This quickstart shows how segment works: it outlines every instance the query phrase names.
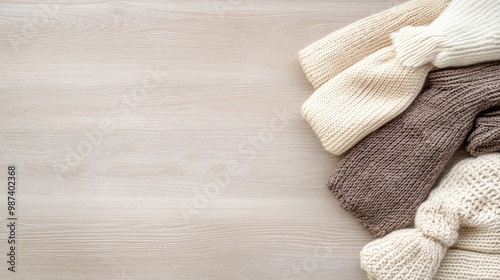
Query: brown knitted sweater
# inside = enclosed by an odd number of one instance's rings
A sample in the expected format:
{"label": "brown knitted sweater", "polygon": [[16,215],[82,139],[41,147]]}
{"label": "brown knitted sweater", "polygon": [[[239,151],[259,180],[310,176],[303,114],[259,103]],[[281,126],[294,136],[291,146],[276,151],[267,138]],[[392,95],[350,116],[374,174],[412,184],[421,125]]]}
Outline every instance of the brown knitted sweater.
{"label": "brown knitted sweater", "polygon": [[500,107],[496,107],[484,112],[477,118],[475,123],[475,127],[471,134],[467,140],[467,145],[466,150],[471,154],[477,156],[484,154],[500,151]]}
{"label": "brown knitted sweater", "polygon": [[[500,106],[500,62],[494,62],[465,67],[436,70],[430,73],[426,87],[404,113],[367,137],[351,150],[341,162],[327,184],[338,199],[345,210],[351,212],[374,236],[382,236],[396,229],[407,227],[413,223],[417,207],[422,203],[453,154],[462,144],[473,127],[477,116],[483,111],[496,106]],[[483,140],[478,135],[483,133],[471,134],[470,140],[476,141]],[[471,149],[477,145],[481,146],[485,144],[468,144]]]}

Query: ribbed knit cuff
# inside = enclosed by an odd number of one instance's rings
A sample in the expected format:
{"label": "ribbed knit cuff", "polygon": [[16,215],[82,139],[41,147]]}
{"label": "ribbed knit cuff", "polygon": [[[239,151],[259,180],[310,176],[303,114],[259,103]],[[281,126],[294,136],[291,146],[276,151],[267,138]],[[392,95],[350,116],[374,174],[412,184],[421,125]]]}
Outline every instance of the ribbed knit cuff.
{"label": "ribbed knit cuff", "polygon": [[500,151],[500,107],[496,107],[482,113],[476,120],[474,128],[467,140],[466,150],[472,155],[475,156],[492,153]]}
{"label": "ribbed knit cuff", "polygon": [[405,26],[416,26],[430,24],[448,5],[451,0],[412,0],[396,6],[390,9],[362,19],[336,31],[316,42],[308,46],[299,52],[299,58],[303,69],[308,79],[315,88],[318,88],[327,81],[361,60],[373,53],[392,44],[390,34]]}
{"label": "ribbed knit cuff", "polygon": [[440,53],[447,48],[453,47],[445,33],[430,26],[422,26],[414,27],[410,26],[403,28],[399,31],[392,34],[391,36],[396,52],[396,57],[400,62],[403,65],[407,67],[420,67],[426,64],[430,61],[435,61]]}

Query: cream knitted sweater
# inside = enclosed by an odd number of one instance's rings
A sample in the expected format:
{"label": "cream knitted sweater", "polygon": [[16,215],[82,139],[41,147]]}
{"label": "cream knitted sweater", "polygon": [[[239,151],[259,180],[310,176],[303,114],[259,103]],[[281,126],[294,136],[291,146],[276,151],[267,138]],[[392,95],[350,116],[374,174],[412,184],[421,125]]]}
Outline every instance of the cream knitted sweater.
{"label": "cream knitted sweater", "polygon": [[[340,34],[348,35],[339,31],[329,36],[339,41],[325,41],[305,50],[316,51],[322,60],[315,60],[320,68],[305,67],[310,80],[319,81],[328,65],[328,73],[335,73],[334,77],[324,82],[302,106],[302,113],[317,135],[325,149],[334,154],[338,155],[347,151],[362,139],[400,114],[409,106],[422,89],[427,75],[433,67],[457,66],[468,65],[495,59],[500,60],[500,0],[453,0],[431,25],[416,27],[405,27],[393,35],[394,45],[383,48],[358,61],[340,73],[336,69],[357,60],[365,50],[374,50],[369,43],[367,48],[356,32],[356,28],[350,27],[354,40],[359,39],[358,44],[342,45],[345,40]],[[333,44],[343,48],[343,52],[329,46]],[[374,31],[375,37],[384,38],[382,34]],[[329,50],[330,56],[324,57],[323,50]],[[308,64],[314,61],[309,58]],[[368,39],[372,36],[365,34]]]}
{"label": "cream knitted sweater", "polygon": [[464,66],[486,61],[500,60],[500,0],[453,0],[438,18],[429,25],[416,27],[410,26],[403,28],[398,32],[391,35],[396,49],[396,57],[404,66],[413,67],[419,67],[430,62],[436,67],[441,68],[456,66]]}
{"label": "cream knitted sweater", "polygon": [[317,135],[325,149],[333,154],[339,155],[349,150],[362,139],[400,114],[410,105],[422,88],[428,74],[433,67],[429,65],[417,68],[403,67],[395,58],[393,47],[386,47],[370,55],[328,81],[315,91],[302,106],[302,114]]}
{"label": "cream knitted sweater", "polygon": [[304,71],[308,79],[315,88],[317,88],[328,80],[362,59],[380,49],[389,46],[391,42],[390,34],[405,26],[416,25],[425,25],[431,23],[445,8],[451,0],[412,0],[382,12],[360,20],[337,31],[312,44],[300,51],[299,58]]}
{"label": "cream knitted sweater", "polygon": [[415,228],[396,231],[380,239],[371,242],[362,249],[361,256],[361,266],[368,274],[370,279],[414,279],[418,280],[433,279],[475,279],[490,280],[499,279],[500,275],[500,153],[496,153],[465,160],[456,165],[419,208],[415,220]]}

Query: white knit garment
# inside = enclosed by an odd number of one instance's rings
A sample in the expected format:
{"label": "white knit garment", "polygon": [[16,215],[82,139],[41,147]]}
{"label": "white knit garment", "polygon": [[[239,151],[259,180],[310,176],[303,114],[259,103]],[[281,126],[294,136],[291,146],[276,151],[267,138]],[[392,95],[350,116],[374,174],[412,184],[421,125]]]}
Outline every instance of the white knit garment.
{"label": "white knit garment", "polygon": [[423,280],[438,279],[442,280],[467,279],[500,280],[500,153],[496,153],[465,160],[456,165],[419,208],[415,220],[415,228],[395,231],[384,237],[371,242],[365,246],[361,252],[361,266],[367,272],[370,279],[408,279]]}
{"label": "white knit garment", "polygon": [[429,24],[437,18],[443,11],[451,0],[411,0],[371,16],[362,19],[338,30],[301,50],[299,54],[299,58],[304,71],[308,79],[315,88],[319,88],[324,83],[352,65],[369,55],[379,50],[392,44],[390,34],[406,26],[416,25],[416,26]]}
{"label": "white knit garment", "polygon": [[396,57],[405,67],[418,67],[430,63],[439,68],[470,65],[482,62],[500,60],[500,0],[453,0],[437,19],[427,26],[412,26],[404,27],[391,35],[396,52]]}

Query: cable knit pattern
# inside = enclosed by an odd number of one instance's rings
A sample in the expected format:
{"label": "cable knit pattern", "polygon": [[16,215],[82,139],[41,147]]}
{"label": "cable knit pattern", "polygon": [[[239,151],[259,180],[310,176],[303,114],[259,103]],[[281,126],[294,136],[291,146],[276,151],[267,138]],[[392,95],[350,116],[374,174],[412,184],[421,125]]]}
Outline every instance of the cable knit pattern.
{"label": "cable knit pattern", "polygon": [[500,0],[453,0],[437,19],[427,26],[407,26],[391,35],[397,53],[396,57],[404,66],[413,67],[419,67],[430,62],[435,66],[439,68],[470,65],[487,61],[500,60]]}
{"label": "cable knit pattern", "polygon": [[[479,114],[489,108],[500,106],[500,61],[466,67],[438,70],[430,73],[427,87],[404,113],[380,129],[371,134],[354,147],[340,163],[328,182],[328,186],[339,200],[343,208],[350,212],[375,236],[382,236],[394,230],[410,226],[413,222],[416,210],[423,201],[455,151],[460,147],[473,127],[474,121]],[[446,228],[448,224],[444,224],[439,227]]]}
{"label": "cable knit pattern", "polygon": [[300,51],[299,58],[304,71],[308,79],[312,84],[316,88],[352,65],[378,50],[391,44],[390,34],[398,30],[402,27],[412,25],[425,25],[431,23],[444,9],[451,0],[412,0],[382,12],[360,20],[339,30],[334,32]]}
{"label": "cable knit pattern", "polygon": [[302,106],[302,113],[317,135],[325,149],[333,154],[340,155],[352,147],[367,135],[381,127],[406,109],[421,90],[425,82],[427,74],[433,67],[429,65],[418,68],[403,67],[394,57],[395,53],[392,47],[387,47],[372,54],[336,76],[320,87]]}
{"label": "cable knit pattern", "polygon": [[467,146],[466,148],[469,153],[476,156],[493,152],[500,151],[500,107],[496,107],[483,113],[476,119],[474,131],[469,136],[467,140]]}
{"label": "cable knit pattern", "polygon": [[465,160],[456,165],[419,208],[415,220],[415,228],[398,230],[380,239],[371,242],[364,247],[360,254],[362,268],[367,271],[370,279],[412,279],[419,280],[442,279],[450,280],[455,279],[472,279],[495,280],[500,276],[500,154],[496,153]]}

